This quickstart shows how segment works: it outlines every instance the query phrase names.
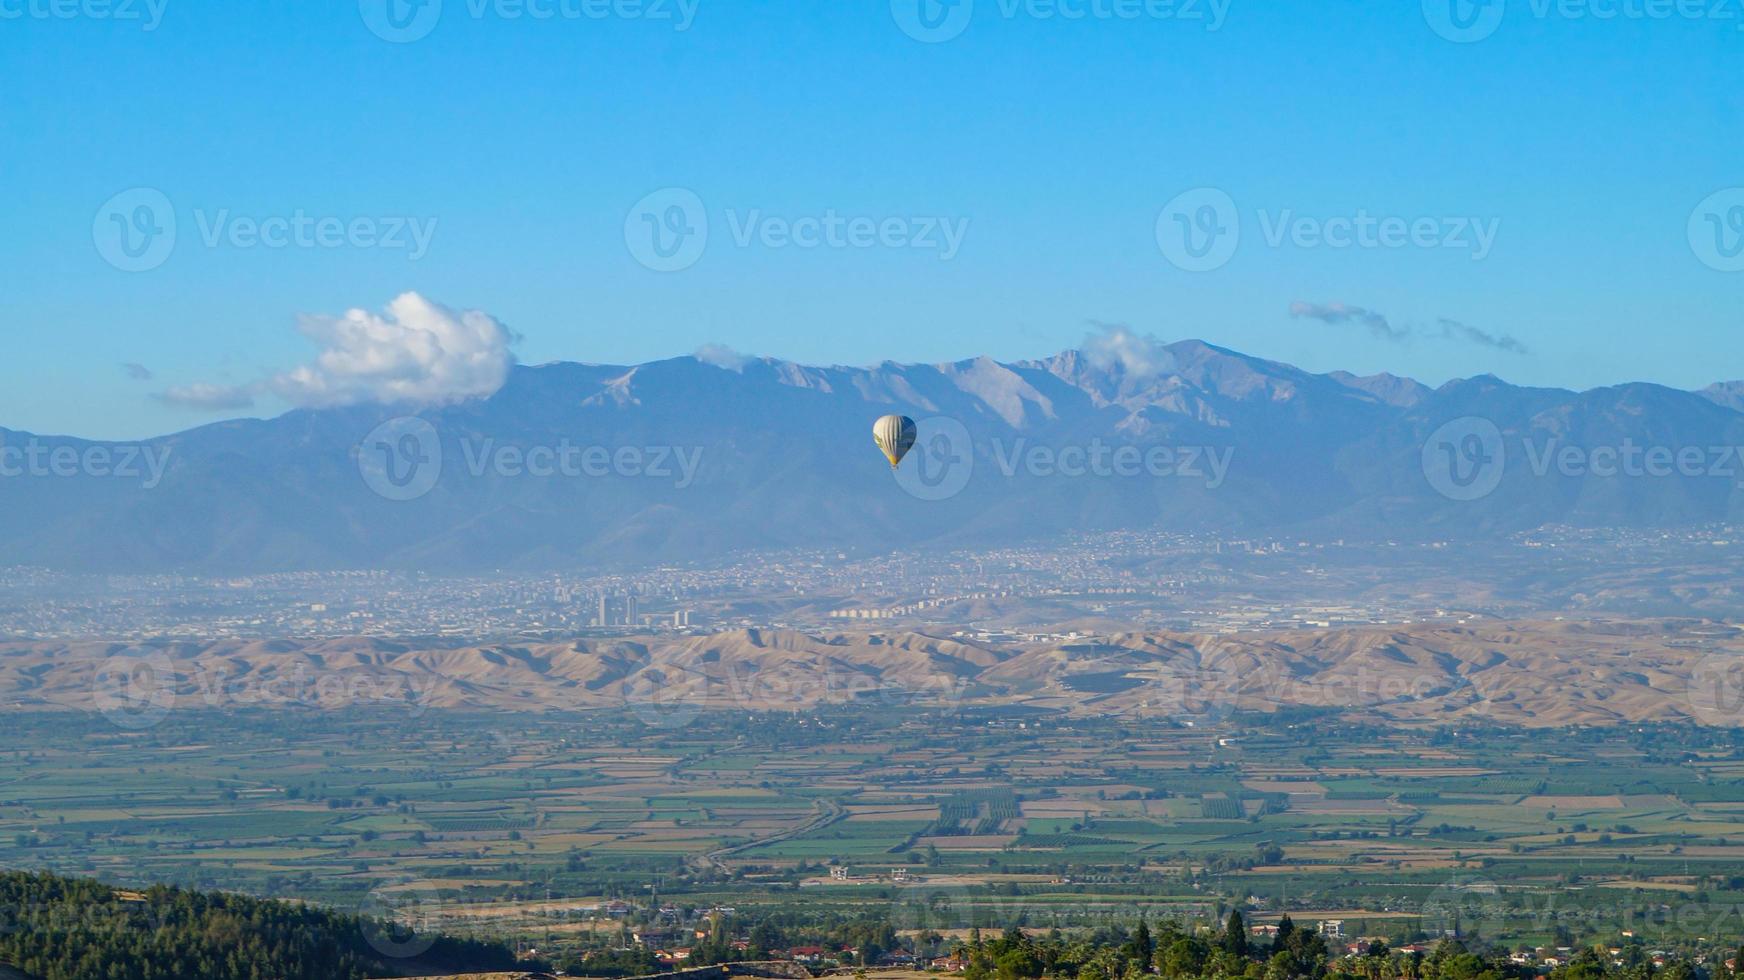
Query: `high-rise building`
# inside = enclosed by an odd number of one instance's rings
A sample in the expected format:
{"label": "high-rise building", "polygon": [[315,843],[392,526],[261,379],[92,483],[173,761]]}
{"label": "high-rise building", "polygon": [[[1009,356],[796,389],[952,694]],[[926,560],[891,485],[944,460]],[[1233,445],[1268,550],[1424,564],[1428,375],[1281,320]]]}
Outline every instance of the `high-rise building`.
{"label": "high-rise building", "polygon": [[638,623],[637,615],[636,600],[634,595],[625,596],[625,614],[624,619],[625,625],[634,626]]}
{"label": "high-rise building", "polygon": [[598,604],[598,614],[596,625],[603,627],[609,625],[609,612],[608,605],[609,601],[607,596],[603,594],[599,597]]}

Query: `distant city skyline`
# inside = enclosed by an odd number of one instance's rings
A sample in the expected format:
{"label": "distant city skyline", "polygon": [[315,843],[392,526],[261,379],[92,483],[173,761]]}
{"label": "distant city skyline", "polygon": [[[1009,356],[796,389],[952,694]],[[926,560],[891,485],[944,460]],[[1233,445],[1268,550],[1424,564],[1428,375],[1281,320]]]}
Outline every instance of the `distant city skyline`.
{"label": "distant city skyline", "polygon": [[[0,27],[9,36],[1,175],[0,289],[12,327],[0,390],[0,427],[99,438],[156,436],[221,418],[372,396],[388,374],[414,395],[427,390],[427,364],[390,339],[370,349],[390,364],[370,380],[319,368],[351,308],[377,315],[408,291],[499,325],[515,360],[636,363],[708,349],[820,364],[1038,358],[1072,347],[1104,322],[1168,340],[1194,338],[1315,371],[1392,372],[1429,383],[1490,372],[1516,383],[1581,389],[1638,380],[1690,389],[1743,376],[1744,193],[1739,12],[1730,5],[1505,5],[1469,8],[1454,0],[1335,10],[1283,4],[896,0],[858,5],[659,3],[355,2],[247,10],[159,1],[132,5],[21,5]],[[122,96],[87,84],[92,76],[132,79]],[[487,382],[506,348],[477,346]]]}

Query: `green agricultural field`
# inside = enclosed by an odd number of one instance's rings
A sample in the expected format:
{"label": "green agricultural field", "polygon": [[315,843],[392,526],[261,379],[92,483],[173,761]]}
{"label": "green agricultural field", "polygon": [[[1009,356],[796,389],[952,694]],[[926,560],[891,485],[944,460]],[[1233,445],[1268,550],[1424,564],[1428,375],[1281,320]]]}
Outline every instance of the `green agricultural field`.
{"label": "green agricultural field", "polygon": [[[346,905],[383,890],[423,887],[476,917],[510,913],[529,902],[623,899],[772,908],[796,916],[900,907],[920,892],[946,893],[981,917],[1077,927],[1140,911],[1207,916],[1240,902],[1261,918],[1288,907],[1297,918],[1332,915],[1403,943],[1444,921],[1435,903],[1449,896],[1481,905],[1474,929],[1523,941],[1602,939],[1621,929],[1676,936],[1744,904],[1744,761],[1725,734],[1686,729],[1517,733],[1415,734],[1316,722],[1236,719],[1225,730],[1145,727],[1059,717],[1018,729],[995,717],[834,713],[812,717],[704,715],[673,731],[605,713],[513,718],[433,711],[417,718],[306,713],[173,715],[145,731],[122,731],[97,715],[42,715],[0,747],[0,865],[137,883],[160,881]],[[1706,916],[1666,916],[1662,907],[1697,902]]]}

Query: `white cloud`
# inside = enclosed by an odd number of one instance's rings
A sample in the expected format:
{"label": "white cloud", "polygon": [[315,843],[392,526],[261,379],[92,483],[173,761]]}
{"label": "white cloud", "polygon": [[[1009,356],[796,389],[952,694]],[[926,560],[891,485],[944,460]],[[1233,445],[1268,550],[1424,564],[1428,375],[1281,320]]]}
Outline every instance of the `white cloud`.
{"label": "white cloud", "polygon": [[299,407],[331,407],[367,402],[426,406],[492,395],[504,385],[515,360],[510,348],[518,338],[496,318],[477,310],[456,311],[410,291],[393,299],[381,313],[354,308],[339,316],[302,315],[297,329],[321,349],[314,361],[249,385],[201,383],[172,387],[156,397],[167,404],[210,411],[250,407],[258,394],[275,395]]}
{"label": "white cloud", "polygon": [[198,382],[190,385],[172,387],[156,397],[164,403],[172,406],[202,411],[217,411],[234,410],[252,407],[254,403],[253,395],[247,387]]}
{"label": "white cloud", "polygon": [[1176,366],[1174,356],[1162,342],[1151,336],[1137,334],[1122,324],[1098,324],[1099,332],[1088,335],[1082,347],[1088,361],[1097,368],[1105,371],[1119,365],[1128,376],[1141,378],[1172,372]]}
{"label": "white cloud", "polygon": [[267,389],[299,407],[323,407],[364,402],[438,404],[491,395],[502,387],[515,360],[509,347],[516,338],[501,322],[480,310],[456,311],[410,291],[395,298],[382,313],[353,308],[340,316],[306,315],[300,318],[298,330],[322,348],[314,362],[274,376],[264,384]]}
{"label": "white cloud", "polygon": [[695,353],[696,360],[735,372],[740,372],[752,358],[735,350],[725,344],[712,343],[701,346]]}

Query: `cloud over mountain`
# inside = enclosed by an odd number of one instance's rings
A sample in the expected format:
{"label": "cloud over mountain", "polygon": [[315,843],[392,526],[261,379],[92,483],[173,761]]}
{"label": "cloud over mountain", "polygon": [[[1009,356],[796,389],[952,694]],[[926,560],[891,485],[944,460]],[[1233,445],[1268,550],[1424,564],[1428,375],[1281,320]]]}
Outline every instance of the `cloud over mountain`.
{"label": "cloud over mountain", "polygon": [[456,311],[410,291],[394,298],[380,314],[354,307],[340,316],[304,315],[297,329],[322,349],[314,362],[277,375],[266,384],[272,392],[302,407],[325,407],[369,402],[432,405],[491,395],[502,387],[515,360],[510,348],[515,336],[493,316],[477,310]]}
{"label": "cloud over mountain", "polygon": [[752,360],[751,356],[742,353],[724,344],[710,343],[702,346],[693,355],[701,362],[735,372],[742,372],[747,363]]}
{"label": "cloud over mountain", "polygon": [[1314,320],[1331,325],[1355,324],[1364,327],[1376,338],[1401,343],[1421,334],[1437,339],[1465,342],[1509,353],[1526,354],[1530,351],[1520,340],[1505,334],[1496,334],[1447,317],[1438,318],[1434,330],[1417,331],[1408,324],[1395,325],[1384,313],[1340,302],[1316,303],[1297,300],[1290,303],[1289,312],[1293,318]]}
{"label": "cloud over mountain", "polygon": [[380,314],[355,307],[338,316],[307,314],[299,318],[298,330],[321,349],[313,361],[249,385],[231,385],[203,382],[171,387],[157,397],[164,403],[204,411],[232,410],[252,406],[257,395],[273,395],[299,408],[329,408],[368,403],[414,406],[438,406],[494,394],[503,387],[515,362],[511,347],[517,337],[495,317],[478,310],[457,311],[411,291],[394,298]]}
{"label": "cloud over mountain", "polygon": [[187,385],[173,386],[157,396],[159,401],[175,407],[207,412],[240,410],[254,406],[254,397],[247,387],[200,382]]}
{"label": "cloud over mountain", "polygon": [[1362,326],[1379,339],[1402,340],[1409,336],[1410,330],[1403,328],[1395,328],[1385,315],[1368,309],[1339,302],[1321,304],[1295,300],[1290,306],[1290,315],[1295,318],[1310,319],[1333,325],[1354,323]]}
{"label": "cloud over mountain", "polygon": [[1120,324],[1097,323],[1098,330],[1086,336],[1082,349],[1087,362],[1098,369],[1106,371],[1119,367],[1127,377],[1144,378],[1166,373],[1175,369],[1174,355],[1165,344],[1152,336],[1137,334],[1128,327]]}

